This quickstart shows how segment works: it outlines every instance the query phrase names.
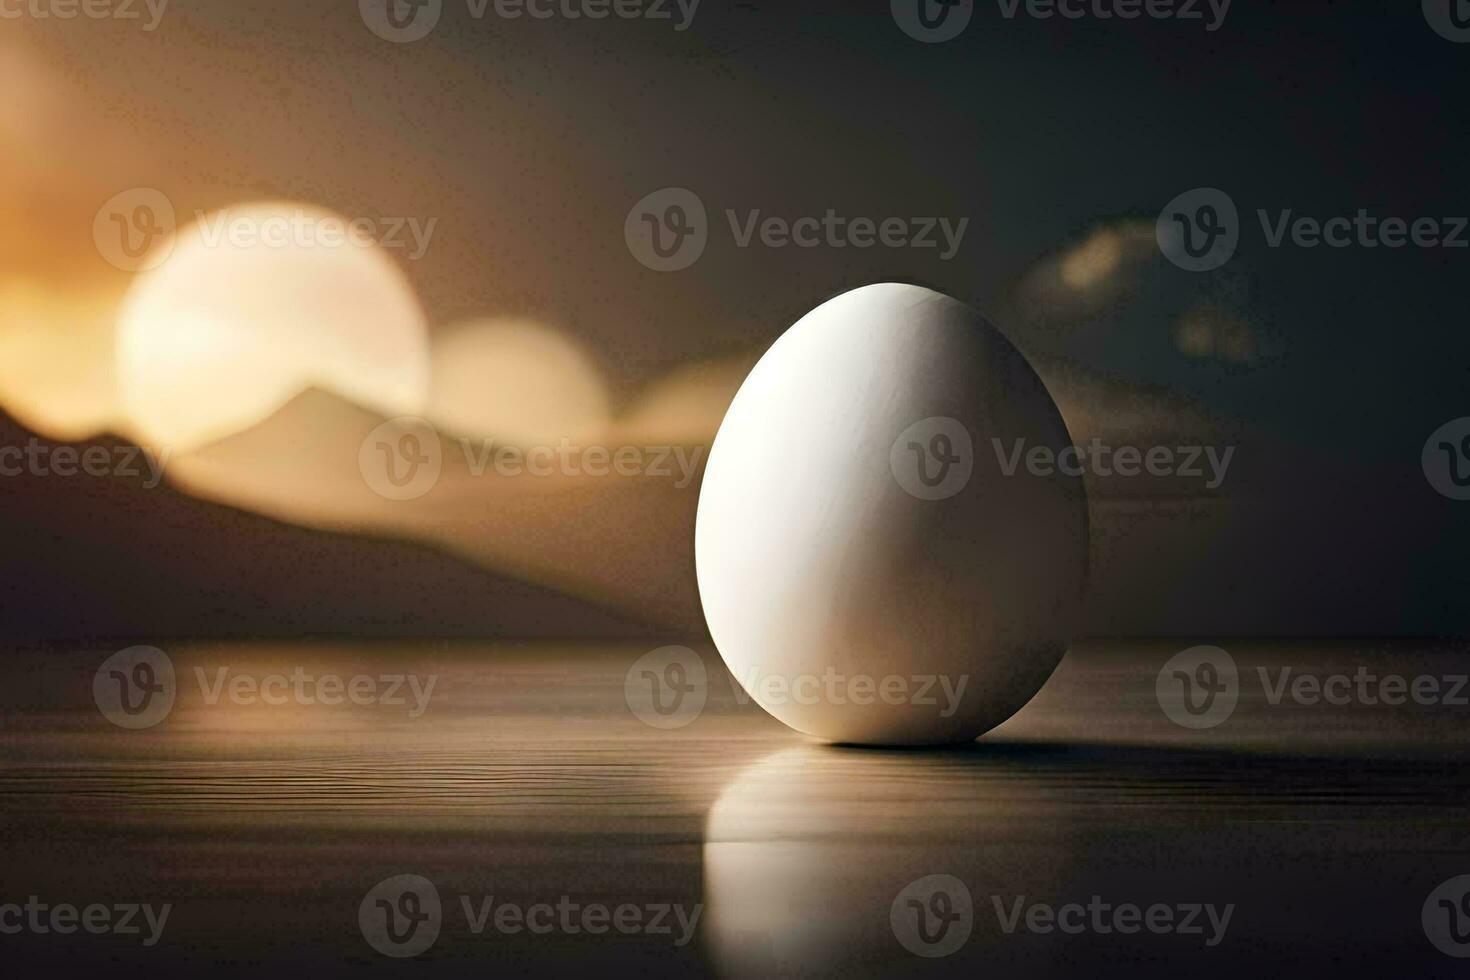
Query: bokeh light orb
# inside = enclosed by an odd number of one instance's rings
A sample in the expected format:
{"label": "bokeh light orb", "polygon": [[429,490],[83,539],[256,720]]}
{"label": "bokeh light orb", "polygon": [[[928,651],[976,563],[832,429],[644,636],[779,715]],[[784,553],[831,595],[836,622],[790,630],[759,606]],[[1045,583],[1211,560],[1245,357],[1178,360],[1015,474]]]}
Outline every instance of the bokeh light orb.
{"label": "bokeh light orb", "polygon": [[166,261],[138,277],[123,302],[117,329],[116,360],[119,395],[125,419],[140,440],[180,451],[193,448],[257,424],[309,385],[321,387],[388,416],[419,412],[426,401],[429,372],[427,324],[408,278],[365,229],[330,211],[291,202],[261,202],[232,206],[202,216],[159,247],[172,249]]}

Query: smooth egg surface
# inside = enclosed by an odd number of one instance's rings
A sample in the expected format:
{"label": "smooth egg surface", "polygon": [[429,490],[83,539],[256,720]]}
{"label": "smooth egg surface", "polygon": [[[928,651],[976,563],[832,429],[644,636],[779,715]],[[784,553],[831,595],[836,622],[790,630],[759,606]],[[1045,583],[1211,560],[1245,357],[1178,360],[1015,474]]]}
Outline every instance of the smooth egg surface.
{"label": "smooth egg surface", "polygon": [[938,744],[972,740],[1012,716],[1040,689],[1065,654],[1080,608],[1087,566],[1087,511],[1082,479],[1051,466],[1027,464],[1028,451],[1041,446],[1056,454],[1072,443],[1057,407],[1023,356],[978,313],[954,299],[923,287],[885,282],[849,291],[817,307],[785,332],[760,360],[737,393],[716,436],[702,485],[696,524],[696,565],[701,600],[714,643],[739,683],[770,713],[795,730],[837,743]]}

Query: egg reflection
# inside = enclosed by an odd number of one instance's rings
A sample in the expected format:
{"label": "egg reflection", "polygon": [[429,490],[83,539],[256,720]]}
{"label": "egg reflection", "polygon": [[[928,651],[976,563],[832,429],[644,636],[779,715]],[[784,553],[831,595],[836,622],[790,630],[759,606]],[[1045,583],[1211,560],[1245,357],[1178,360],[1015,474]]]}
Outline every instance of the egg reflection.
{"label": "egg reflection", "polygon": [[[1006,777],[1005,749],[970,749],[936,753],[856,750],[810,745],[779,752],[744,769],[724,790],[709,812],[704,850],[706,937],[711,958],[722,974],[734,977],[842,975],[847,972],[906,975],[935,969],[934,958],[945,957],[947,966],[990,965],[1007,938],[996,926],[990,895],[1052,894],[1059,888],[1077,830],[1067,808],[1056,806],[1052,787]],[[1054,944],[1011,942],[1003,952],[1006,967],[1036,968],[1051,960]]]}

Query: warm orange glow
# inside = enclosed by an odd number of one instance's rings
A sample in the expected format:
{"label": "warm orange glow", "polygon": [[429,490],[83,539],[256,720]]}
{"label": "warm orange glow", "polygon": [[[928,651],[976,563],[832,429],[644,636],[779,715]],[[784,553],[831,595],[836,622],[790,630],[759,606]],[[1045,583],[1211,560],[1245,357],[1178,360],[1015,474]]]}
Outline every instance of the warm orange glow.
{"label": "warm orange glow", "polygon": [[435,421],[454,431],[521,446],[554,445],[564,438],[575,444],[599,435],[609,421],[608,397],[600,372],[584,351],[563,334],[524,320],[482,320],[450,327],[433,344],[433,393],[430,412]]}
{"label": "warm orange glow", "polygon": [[0,286],[0,407],[34,431],[61,440],[84,440],[116,425],[118,410],[112,365],[112,310],[116,301],[108,295],[55,293],[29,281],[13,280]]}
{"label": "warm orange glow", "polygon": [[[428,381],[426,327],[411,286],[390,259],[372,245],[313,243],[290,231],[280,243],[266,237],[281,229],[280,221],[341,222],[330,213],[296,204],[270,203],[233,207],[182,230],[163,264],[139,277],[126,300],[118,322],[118,381],[126,416],[143,439],[181,449],[196,447],[259,423],[301,390],[315,384],[390,415],[421,411]],[[231,234],[232,227],[262,236],[254,242]]]}

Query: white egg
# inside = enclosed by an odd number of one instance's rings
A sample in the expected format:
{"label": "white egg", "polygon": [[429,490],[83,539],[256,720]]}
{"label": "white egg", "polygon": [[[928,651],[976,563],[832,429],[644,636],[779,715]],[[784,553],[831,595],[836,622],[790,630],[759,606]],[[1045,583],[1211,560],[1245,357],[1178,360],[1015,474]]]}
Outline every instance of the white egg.
{"label": "white egg", "polygon": [[976,312],[950,297],[917,286],[887,283],[855,289],[824,303],[791,327],[764,355],[736,394],[713,444],[699,499],[696,527],[697,580],[709,630],[726,664],[754,700],[795,730],[838,743],[937,744],[972,740],[1012,716],[1040,689],[1065,653],[1080,608],[1087,563],[1087,513],[1082,480],[1045,463],[1072,443],[1049,392],[1018,351]]}

